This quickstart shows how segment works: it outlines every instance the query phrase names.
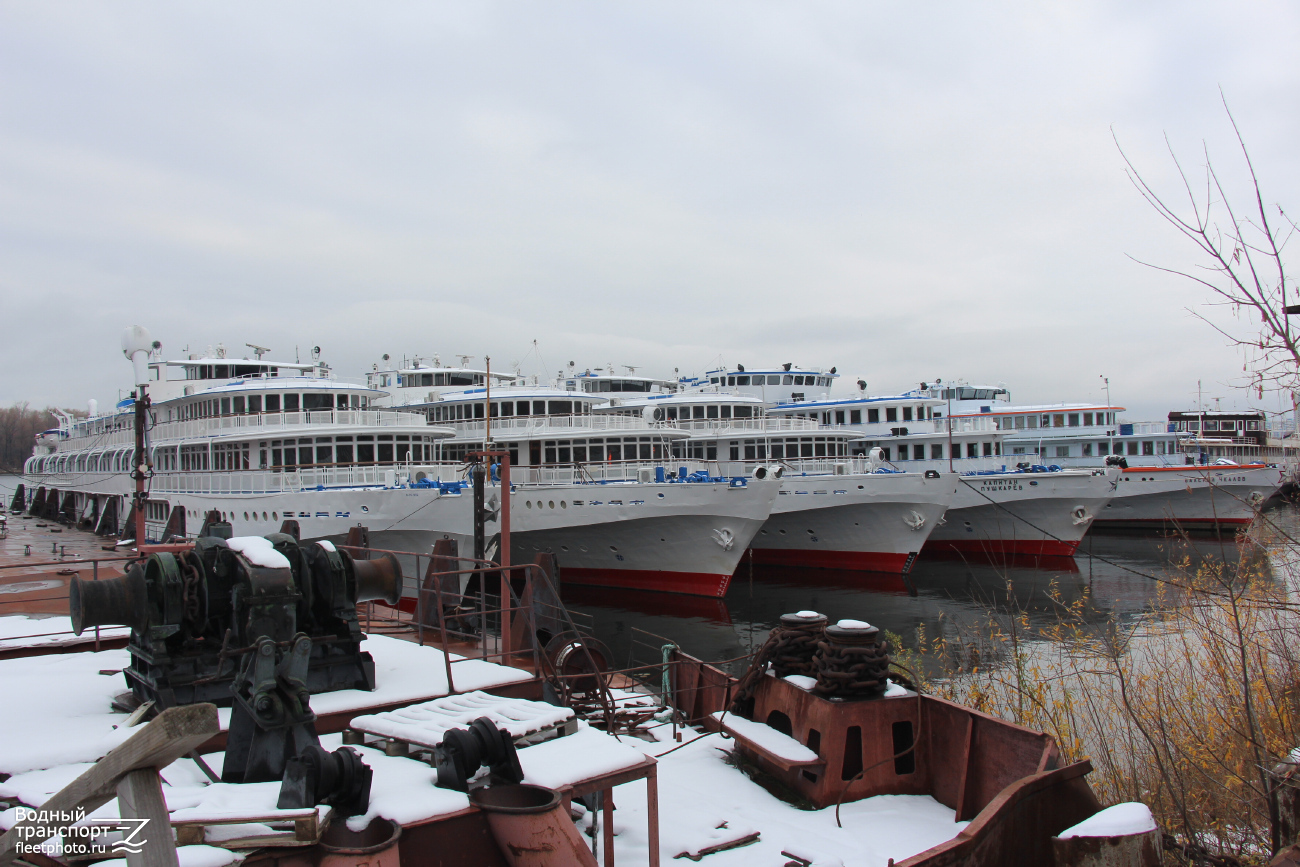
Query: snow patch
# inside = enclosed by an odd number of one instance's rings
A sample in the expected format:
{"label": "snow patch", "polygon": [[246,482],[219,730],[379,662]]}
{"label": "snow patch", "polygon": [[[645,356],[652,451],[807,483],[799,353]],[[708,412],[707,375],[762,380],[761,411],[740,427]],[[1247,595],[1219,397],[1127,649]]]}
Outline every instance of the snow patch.
{"label": "snow patch", "polygon": [[837,622],[837,627],[844,629],[867,629],[871,628],[870,624],[864,621],[853,619],[844,619]]}
{"label": "snow patch", "polygon": [[[84,643],[93,641],[95,636],[93,629],[83,633],[80,637],[73,635],[70,616],[40,616],[12,615],[0,617],[0,647],[28,647]],[[101,627],[100,638],[113,638],[129,636],[131,630],[126,627]]]}
{"label": "snow patch", "polygon": [[801,689],[810,690],[816,685],[817,681],[815,677],[803,675],[789,675],[782,678],[787,682]]}
{"label": "snow patch", "polygon": [[794,762],[818,762],[818,757],[816,753],[793,738],[765,724],[753,721],[733,715],[726,715],[725,720],[723,712],[714,712],[711,716],[730,732],[749,741],[764,750],[787,761]]}
{"label": "snow patch", "polygon": [[260,536],[249,536],[245,537],[236,537],[226,540],[228,547],[240,553],[254,565],[262,568],[285,569],[291,568],[289,561],[284,555],[275,550],[270,540]]}
{"label": "snow patch", "polygon": [[644,755],[641,751],[623,743],[617,738],[608,735],[580,722],[579,730],[573,734],[547,741],[519,750],[518,757],[525,774],[525,782],[557,789],[587,778],[630,768],[644,761]]}
{"label": "snow patch", "polygon": [[1149,808],[1145,804],[1138,802],[1129,802],[1114,805],[1099,812],[1059,834],[1059,838],[1063,839],[1079,837],[1112,837],[1142,834],[1156,830],[1157,826]]}
{"label": "snow patch", "polygon": [[327,540],[319,540],[315,543],[328,552],[336,552],[336,548],[332,542]]}

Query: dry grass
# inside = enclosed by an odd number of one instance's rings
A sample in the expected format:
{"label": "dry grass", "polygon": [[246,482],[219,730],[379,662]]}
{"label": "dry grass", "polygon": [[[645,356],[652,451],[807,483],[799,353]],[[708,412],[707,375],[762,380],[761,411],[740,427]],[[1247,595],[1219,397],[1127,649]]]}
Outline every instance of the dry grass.
{"label": "dry grass", "polygon": [[1183,562],[1162,573],[1158,594],[1147,615],[1126,620],[1100,614],[1087,594],[1067,603],[1054,586],[1046,594],[1053,614],[1045,620],[1014,604],[1009,581],[1006,606],[986,612],[975,624],[944,623],[940,635],[918,635],[919,648],[901,659],[915,672],[929,671],[922,688],[1014,722],[1051,733],[1068,759],[1090,758],[1094,766],[1090,781],[1104,803],[1139,800],[1149,804],[1165,832],[1247,862],[1265,863],[1278,844],[1276,802],[1267,772],[1300,744],[1300,614],[1291,591],[1293,568],[1300,560],[1300,544],[1275,531],[1268,540],[1272,560],[1244,558],[1237,564]]}

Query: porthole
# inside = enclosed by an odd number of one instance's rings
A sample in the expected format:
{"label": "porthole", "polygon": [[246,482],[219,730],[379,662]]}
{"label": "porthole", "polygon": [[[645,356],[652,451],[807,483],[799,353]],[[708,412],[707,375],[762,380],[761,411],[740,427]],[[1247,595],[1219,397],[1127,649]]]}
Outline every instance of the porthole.
{"label": "porthole", "polygon": [[567,545],[562,545],[560,546],[562,550],[567,552],[569,549]]}
{"label": "porthole", "polygon": [[369,510],[367,505],[362,505],[361,508],[362,512],[367,512],[367,514]]}
{"label": "porthole", "polygon": [[579,550],[583,552],[583,553],[587,553],[588,549],[587,548],[583,546],[579,546]]}
{"label": "porthole", "polygon": [[272,520],[278,520],[278,513],[276,512],[271,512]]}
{"label": "porthole", "polygon": [[663,493],[658,493],[657,497],[658,496],[660,498],[665,498],[665,494]]}
{"label": "porthole", "polygon": [[562,500],[560,504],[562,509],[567,509],[567,502]]}
{"label": "porthole", "polygon": [[809,529],[805,531],[810,535],[814,535],[814,530],[810,529]]}
{"label": "porthole", "polygon": [[779,530],[779,532],[781,535],[785,535],[786,533],[787,532],[783,529]]}
{"label": "porthole", "polygon": [[266,512],[262,512],[262,517],[263,521],[268,520],[268,516]]}
{"label": "porthole", "polygon": [[618,550],[616,546],[609,546],[611,551],[613,552],[617,552]]}
{"label": "porthole", "polygon": [[248,521],[249,519],[249,513],[244,511],[243,516],[244,521]]}
{"label": "porthole", "polygon": [[548,501],[548,505],[550,509],[554,509],[555,507],[555,502],[553,501]]}
{"label": "porthole", "polygon": [[527,509],[532,509],[533,505],[531,501],[526,501],[525,504]]}

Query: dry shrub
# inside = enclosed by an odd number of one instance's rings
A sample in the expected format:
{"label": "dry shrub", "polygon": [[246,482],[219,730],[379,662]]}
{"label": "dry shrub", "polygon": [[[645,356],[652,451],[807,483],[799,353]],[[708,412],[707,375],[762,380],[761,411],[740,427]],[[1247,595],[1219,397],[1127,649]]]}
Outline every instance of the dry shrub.
{"label": "dry shrub", "polygon": [[934,693],[1054,736],[1067,760],[1091,759],[1095,769],[1089,780],[1104,803],[1139,800],[1149,804],[1165,832],[1218,853],[1261,864],[1279,847],[1277,810],[1268,771],[1300,744],[1300,613],[1292,593],[1300,545],[1274,528],[1266,539],[1272,559],[1246,557],[1235,563],[1187,561],[1166,570],[1149,613],[1127,621],[1099,611],[1087,595],[1066,603],[1054,585],[1047,592],[1053,615],[1034,618],[1019,604],[988,611],[974,624],[958,625],[948,618],[938,636],[919,635],[920,652],[908,661],[912,670],[929,672],[923,686]]}

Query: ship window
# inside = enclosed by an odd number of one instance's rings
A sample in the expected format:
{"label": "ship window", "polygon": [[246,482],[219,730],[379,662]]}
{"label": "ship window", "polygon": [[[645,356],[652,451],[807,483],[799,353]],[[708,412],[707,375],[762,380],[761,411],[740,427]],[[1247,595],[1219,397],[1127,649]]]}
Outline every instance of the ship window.
{"label": "ship window", "polygon": [[740,386],[746,386],[750,385],[750,376],[746,375],[742,376],[736,376],[736,384]]}
{"label": "ship window", "polygon": [[1109,443],[1106,441],[1099,441],[1097,444],[1097,452],[1098,456],[1104,456],[1110,453]]}
{"label": "ship window", "polygon": [[1079,426],[1079,413],[1072,413],[1068,415],[1068,426],[1073,427]]}
{"label": "ship window", "polygon": [[886,407],[886,422],[892,422],[897,421],[897,408],[893,407]]}
{"label": "ship window", "polygon": [[237,414],[241,414],[245,412],[245,396],[237,396],[232,399],[232,404],[233,412]]}
{"label": "ship window", "polygon": [[905,421],[911,421],[913,414],[912,407],[906,406],[902,408],[903,417],[902,420]]}
{"label": "ship window", "polygon": [[375,451],[373,442],[362,442],[371,438],[359,436],[357,446],[357,462],[361,464],[373,464],[375,461]]}
{"label": "ship window", "polygon": [[849,410],[849,424],[861,424],[861,410],[855,410]]}
{"label": "ship window", "polygon": [[1056,457],[1070,457],[1070,449],[1068,445],[1063,446],[1056,446],[1055,453]]}
{"label": "ship window", "polygon": [[549,401],[549,412],[553,415],[567,415],[572,414],[573,401]]}
{"label": "ship window", "polygon": [[393,446],[392,442],[378,442],[378,463],[393,463]]}
{"label": "ship window", "polygon": [[967,458],[976,458],[978,455],[978,444],[973,442],[966,443],[966,454]]}
{"label": "ship window", "polygon": [[1093,450],[1093,444],[1087,442],[1082,444],[1082,456],[1087,457],[1091,457]]}
{"label": "ship window", "polygon": [[484,416],[484,405],[481,403],[474,403],[473,416],[476,419],[482,419]]}
{"label": "ship window", "polygon": [[788,715],[778,710],[774,710],[769,713],[766,723],[769,727],[787,736],[793,736],[792,722]]}
{"label": "ship window", "polygon": [[992,456],[993,452],[992,443],[990,442],[984,442],[982,445],[983,456]]}
{"label": "ship window", "polygon": [[802,438],[800,441],[800,457],[813,457],[813,444],[811,438]]}
{"label": "ship window", "polygon": [[1195,432],[1199,431],[1200,427],[1199,421],[1187,421],[1186,426],[1186,430],[1190,432]]}
{"label": "ship window", "polygon": [[839,425],[845,424],[845,411],[841,410],[835,410],[835,423]]}
{"label": "ship window", "polygon": [[348,407],[348,395],[343,393],[337,394],[336,404],[336,408],[340,410],[346,410]]}
{"label": "ship window", "polygon": [[862,749],[862,734],[860,726],[849,726],[845,734],[844,757],[841,772],[841,780],[846,781],[854,780],[863,770]]}
{"label": "ship window", "polygon": [[897,775],[905,775],[914,773],[916,765],[915,758],[915,751],[911,749],[914,744],[913,723],[909,720],[896,721],[891,725],[894,757],[894,770]]}
{"label": "ship window", "polygon": [[353,445],[349,443],[338,442],[335,447],[337,460],[338,464],[349,464],[353,463]]}
{"label": "ship window", "polygon": [[728,376],[726,379],[726,385],[730,386],[734,386],[736,383],[736,376]]}
{"label": "ship window", "polygon": [[1204,430],[1207,432],[1213,431],[1217,432],[1220,427],[1218,420],[1206,420],[1204,423]]}
{"label": "ship window", "polygon": [[1129,441],[1127,444],[1127,449],[1128,455],[1132,456],[1136,456],[1138,453],[1138,441]]}
{"label": "ship window", "polygon": [[943,446],[940,444],[931,444],[931,460],[941,460],[943,457]]}
{"label": "ship window", "polygon": [[1083,426],[1093,426],[1093,413],[1083,413]]}
{"label": "ship window", "polygon": [[909,459],[909,452],[907,444],[898,444],[898,461],[905,461]]}
{"label": "ship window", "polygon": [[281,408],[280,394],[269,394],[265,396],[265,412],[279,412]]}
{"label": "ship window", "polygon": [[1142,454],[1145,456],[1151,456],[1155,454],[1153,441],[1142,441]]}
{"label": "ship window", "polygon": [[300,395],[296,393],[287,393],[283,395],[283,401],[284,411],[289,412],[299,411],[300,405]]}
{"label": "ship window", "polygon": [[542,416],[546,414],[546,401],[532,401],[532,415]]}
{"label": "ship window", "polygon": [[307,411],[332,408],[333,404],[333,400],[331,394],[311,393],[306,393],[302,395],[302,406],[303,410]]}
{"label": "ship window", "polygon": [[867,412],[868,418],[868,423],[871,424],[879,423],[879,408],[869,408]]}
{"label": "ship window", "polygon": [[620,441],[615,440],[609,440],[605,447],[606,457],[607,461],[618,461],[622,460],[622,454]]}
{"label": "ship window", "polygon": [[[767,385],[780,385],[780,375],[767,375],[765,381]],[[755,377],[755,384],[763,384],[763,377]]]}
{"label": "ship window", "polygon": [[396,442],[396,460],[399,462],[408,462],[411,458],[411,447],[409,442]]}
{"label": "ship window", "polygon": [[706,407],[706,417],[710,419],[716,419],[719,415],[719,408],[715,405],[710,405]]}
{"label": "ship window", "polygon": [[794,379],[793,375],[786,374],[781,376],[781,384],[786,385],[792,385]]}

